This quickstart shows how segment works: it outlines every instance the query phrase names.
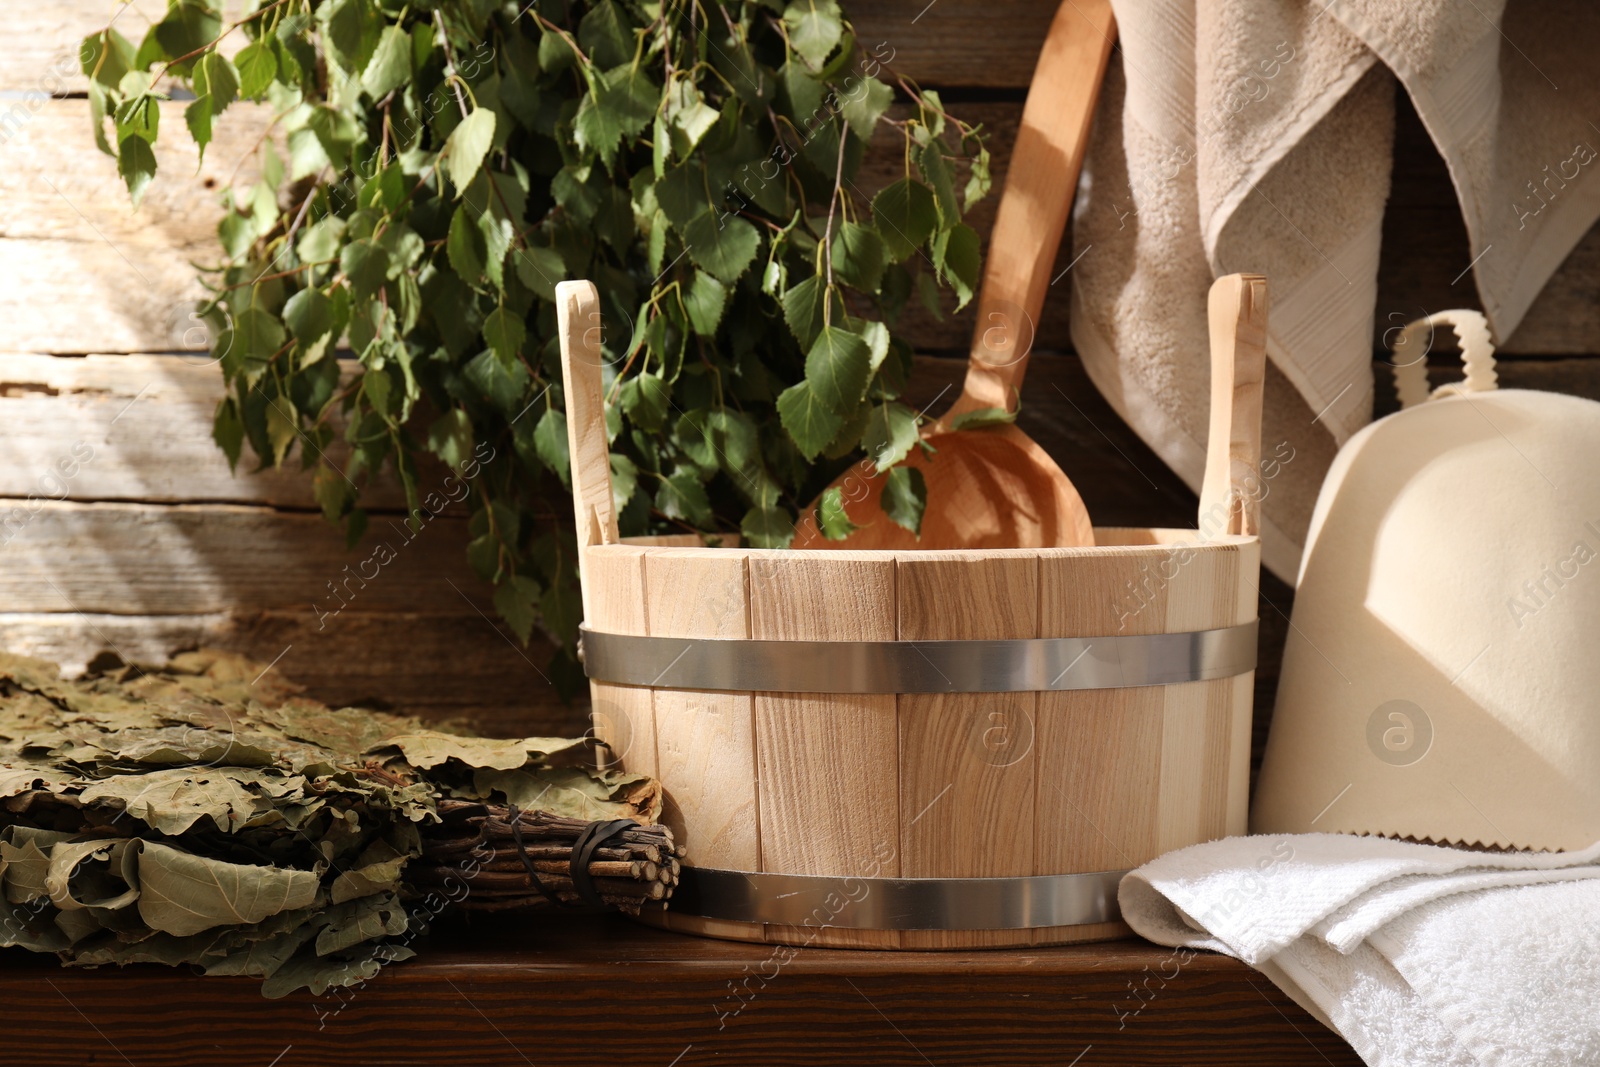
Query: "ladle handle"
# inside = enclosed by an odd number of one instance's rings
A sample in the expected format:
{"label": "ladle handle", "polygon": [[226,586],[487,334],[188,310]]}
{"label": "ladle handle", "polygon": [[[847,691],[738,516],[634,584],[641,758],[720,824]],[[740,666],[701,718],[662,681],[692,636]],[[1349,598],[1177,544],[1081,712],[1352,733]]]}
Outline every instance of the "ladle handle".
{"label": "ladle handle", "polygon": [[1059,8],[1043,46],[1029,90],[989,244],[965,384],[949,414],[990,407],[1014,409],[1057,254],[1075,194],[1098,95],[1117,33],[1110,0],[1066,0]]}

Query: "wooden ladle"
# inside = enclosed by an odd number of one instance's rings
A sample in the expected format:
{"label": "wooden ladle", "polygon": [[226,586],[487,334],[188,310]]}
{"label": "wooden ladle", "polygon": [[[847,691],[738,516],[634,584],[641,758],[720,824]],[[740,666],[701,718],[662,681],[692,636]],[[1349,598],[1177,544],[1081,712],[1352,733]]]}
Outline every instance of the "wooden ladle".
{"label": "wooden ladle", "polygon": [[961,394],[925,437],[934,455],[915,448],[905,464],[923,472],[929,500],[919,537],[884,515],[880,501],[885,482],[869,459],[834,481],[843,493],[848,516],[862,528],[843,540],[825,540],[818,531],[813,506],[797,525],[794,547],[813,549],[945,549],[1091,546],[1094,537],[1087,510],[1068,477],[1041,447],[1011,423],[955,430],[953,423],[963,414],[986,409],[1015,410],[1035,330],[1077,185],[1097,96],[1116,34],[1110,0],[1066,0],[1053,21],[1032,80],[990,242],[966,377]]}

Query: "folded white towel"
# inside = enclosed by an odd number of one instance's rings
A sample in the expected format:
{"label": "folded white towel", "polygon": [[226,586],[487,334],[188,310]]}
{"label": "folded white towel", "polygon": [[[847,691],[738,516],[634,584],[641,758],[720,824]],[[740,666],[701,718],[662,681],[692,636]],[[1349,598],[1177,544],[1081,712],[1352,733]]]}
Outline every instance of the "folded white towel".
{"label": "folded white towel", "polygon": [[1137,933],[1160,944],[1222,951],[1248,962],[1349,1041],[1367,1063],[1379,1067],[1482,1065],[1486,1067],[1556,1064],[1600,1065],[1600,880],[1600,845],[1572,853],[1486,853],[1350,835],[1312,834],[1229,838],[1168,853],[1124,877],[1119,894],[1124,918]]}

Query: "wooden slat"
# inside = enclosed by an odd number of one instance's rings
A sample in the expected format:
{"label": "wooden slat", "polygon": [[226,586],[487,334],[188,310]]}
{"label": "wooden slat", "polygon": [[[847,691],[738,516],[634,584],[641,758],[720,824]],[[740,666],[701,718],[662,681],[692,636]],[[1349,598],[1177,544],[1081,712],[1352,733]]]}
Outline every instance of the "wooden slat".
{"label": "wooden slat", "polygon": [[[896,699],[892,694],[818,695],[755,693],[757,759],[762,788],[762,871],[779,873],[895,877],[903,875],[894,770],[896,763]],[[835,559],[801,559],[772,552],[751,555],[749,574],[752,638],[772,640],[858,641],[895,639],[895,561],[841,551]],[[835,929],[819,931],[774,927],[770,933],[775,940],[849,947],[895,947],[901,939],[897,933]]]}
{"label": "wooden slat", "polygon": [[114,161],[94,148],[86,99],[50,100],[6,130],[0,113],[0,275],[9,280],[0,294],[0,350],[52,352],[207,351],[210,340],[191,312],[204,293],[194,263],[216,263],[222,256],[215,229],[223,213],[216,194],[238,165],[237,187],[246,191],[256,179],[250,151],[264,130],[266,109],[237,104],[216,124],[216,136],[196,174],[197,152],[184,127],[181,103],[162,104],[163,134],[155,150],[159,171],[139,210],[132,209]]}
{"label": "wooden slat", "polygon": [[231,505],[89,504],[0,500],[0,523],[8,540],[0,550],[0,602],[10,611],[130,614],[193,614],[274,609],[303,611],[314,624],[329,615],[328,626],[346,606],[362,611],[460,612],[488,599],[487,590],[466,565],[467,521],[450,515],[432,518],[413,535],[400,517],[377,517],[356,552],[346,553],[343,540],[319,515]]}
{"label": "wooden slat", "polygon": [[[658,770],[671,796],[664,818],[688,850],[691,862],[708,867],[760,871],[759,813],[751,698],[748,694],[663,689],[656,692]],[[645,561],[648,622],[651,636],[749,639],[750,627],[746,586],[746,553],[739,550],[662,549],[652,549]]]}
{"label": "wooden slat", "polygon": [[[1159,855],[1159,800],[1167,687],[1040,693],[1035,742],[1041,774],[1036,788],[1037,873],[1129,869]],[[1166,591],[1159,585],[1146,585],[1152,562],[1129,555],[1104,558],[1098,565],[1104,579],[1092,592],[1081,587],[1076,559],[1049,554],[1039,563],[1040,637],[1159,633],[1163,630]]]}
{"label": "wooden slat", "polygon": [[[246,454],[235,475],[211,435],[215,408],[225,391],[220,370],[205,355],[93,355],[83,358],[0,354],[0,497],[26,498],[31,495],[87,501],[240,502],[303,508],[317,508],[309,475],[300,468],[301,442],[286,468],[253,472],[254,458]],[[405,511],[405,497],[396,480],[386,475],[374,481],[361,498],[366,508]],[[338,435],[325,457],[339,471],[348,467],[349,450]],[[438,467],[421,479],[430,486],[442,481],[444,471]]]}
{"label": "wooden slat", "polygon": [[440,920],[433,935],[414,944],[420,955],[353,989],[262,1000],[258,982],[244,978],[209,978],[157,966],[67,972],[51,958],[10,950],[0,953],[0,995],[7,1007],[7,1058],[38,1067],[109,1063],[156,1067],[204,1064],[391,1063],[432,1067],[465,1063],[666,1067],[831,1067],[837,1065],[1012,1067],[1079,1062],[1094,1067],[1181,1063],[1201,1067],[1254,1063],[1299,1067],[1357,1067],[1354,1051],[1242,962],[1208,952],[1185,956],[1140,942],[980,953],[802,952],[784,961],[771,947],[677,937],[611,919],[494,917],[474,924]]}
{"label": "wooden slat", "polygon": [[308,695],[333,706],[374,703],[433,719],[462,717],[494,736],[579,736],[588,725],[584,705],[564,703],[547,676],[552,647],[537,635],[527,650],[513,645],[503,629],[463,605],[463,613],[345,612],[322,627],[304,610],[159,616],[61,613],[0,613],[0,649],[53,661],[75,676],[100,652],[110,650],[131,662],[162,662],[176,652],[203,646],[232,651],[273,666],[274,673],[306,687]]}
{"label": "wooden slat", "polygon": [[[1011,877],[1035,874],[1034,792],[1036,771],[1032,734],[1037,712],[1038,694],[903,694],[899,697],[902,875],[910,878]],[[1037,558],[1004,559],[976,551],[897,556],[897,601],[901,641],[1028,639],[1038,635],[1039,567]],[[1031,943],[1033,930],[1015,931],[908,931],[904,936],[907,947],[978,947]]]}
{"label": "wooden slat", "polygon": [[[636,547],[612,545],[601,550],[587,549],[583,557],[583,582],[587,609],[585,622],[593,628],[610,633],[648,635],[643,551]],[[590,686],[593,725],[597,736],[606,741],[610,757],[630,772],[657,775],[656,731],[651,689],[592,682]]]}
{"label": "wooden slat", "polygon": [[868,0],[846,7],[865,51],[883,59],[892,56],[891,71],[928,87],[979,87],[1024,90],[1029,85],[1040,47],[1058,5],[1054,0],[995,0],[985,3],[960,0]]}
{"label": "wooden slat", "polygon": [[[1241,768],[1231,747],[1238,734],[1236,716],[1249,716],[1245,698],[1253,690],[1253,677],[1247,674],[1227,679],[1166,687],[1160,780],[1160,851],[1246,831],[1242,798],[1228,776]],[[1161,619],[1164,632],[1178,632],[1244,624],[1256,616],[1255,582],[1259,567],[1259,546],[1230,551],[1210,550],[1206,559],[1175,557],[1175,574],[1163,582]]]}

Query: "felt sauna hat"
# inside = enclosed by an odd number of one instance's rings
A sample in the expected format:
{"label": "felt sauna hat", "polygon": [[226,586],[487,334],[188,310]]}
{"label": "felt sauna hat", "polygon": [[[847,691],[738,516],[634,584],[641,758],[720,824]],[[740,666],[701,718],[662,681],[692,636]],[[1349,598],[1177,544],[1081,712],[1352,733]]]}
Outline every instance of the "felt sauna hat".
{"label": "felt sauna hat", "polygon": [[[1409,325],[1395,348],[1395,374],[1402,410],[1364,428],[1345,445],[1331,467],[1311,519],[1274,717],[1252,812],[1253,832],[1349,832],[1528,849],[1575,849],[1600,841],[1600,403],[1546,392],[1499,389],[1487,324],[1477,312],[1449,310]],[[1453,325],[1463,349],[1466,379],[1428,393],[1424,360],[1435,326]]]}

